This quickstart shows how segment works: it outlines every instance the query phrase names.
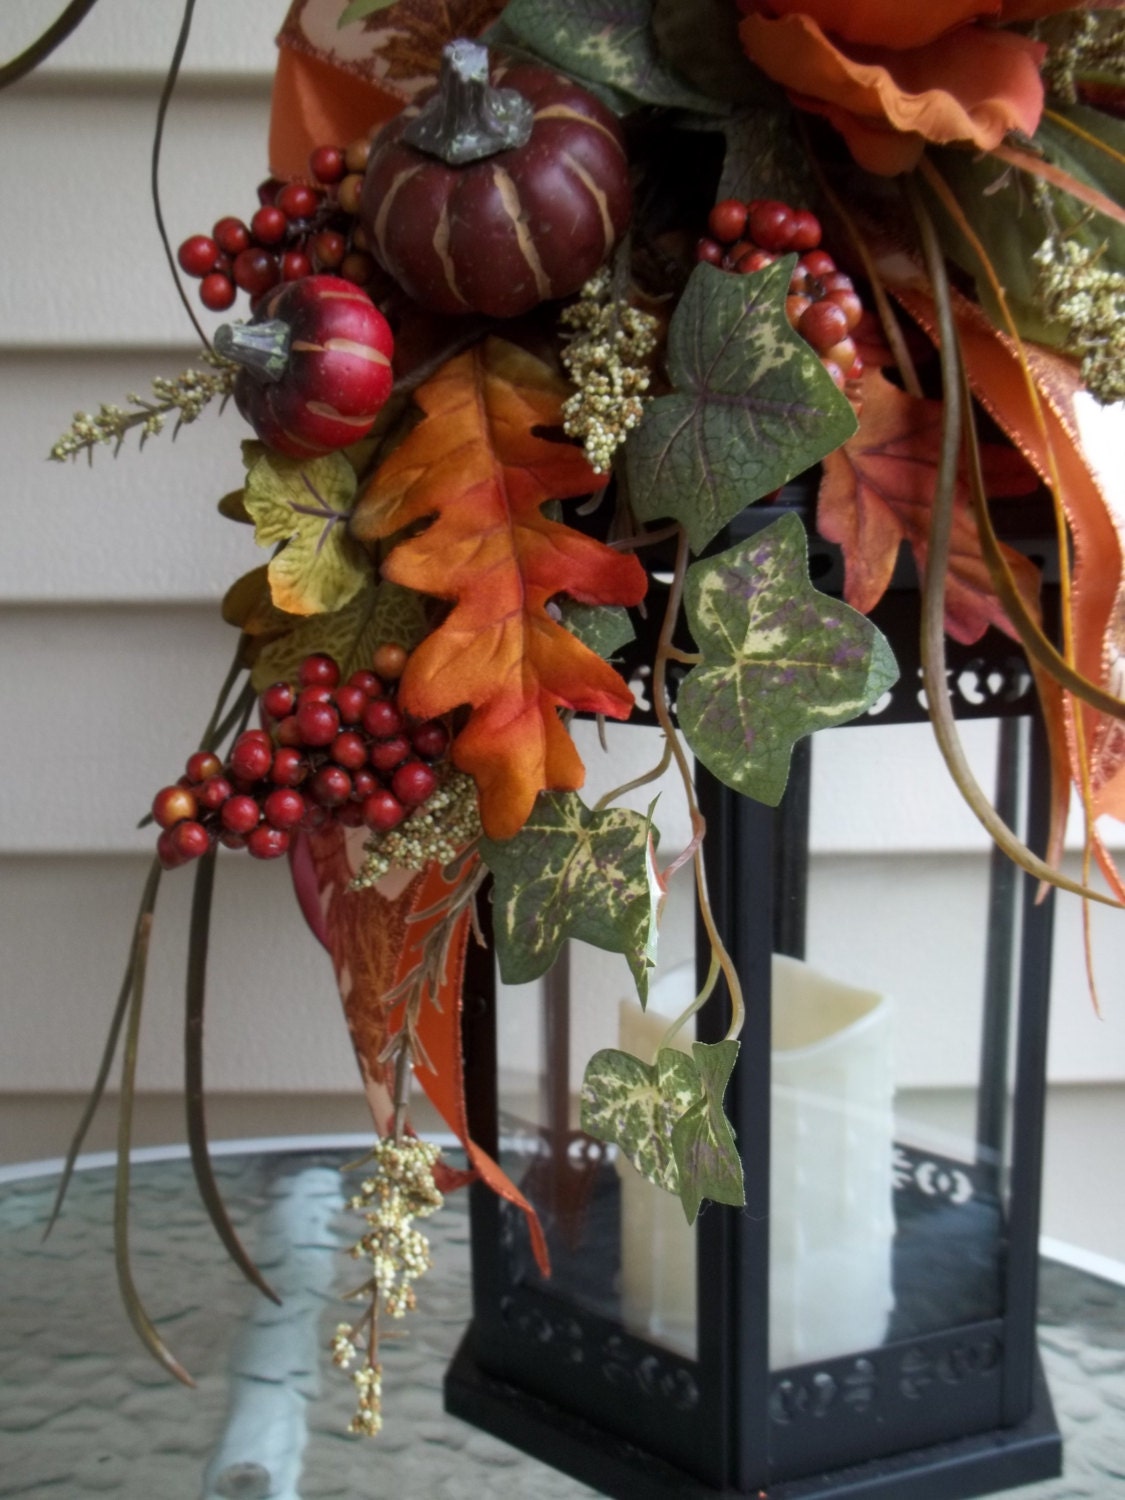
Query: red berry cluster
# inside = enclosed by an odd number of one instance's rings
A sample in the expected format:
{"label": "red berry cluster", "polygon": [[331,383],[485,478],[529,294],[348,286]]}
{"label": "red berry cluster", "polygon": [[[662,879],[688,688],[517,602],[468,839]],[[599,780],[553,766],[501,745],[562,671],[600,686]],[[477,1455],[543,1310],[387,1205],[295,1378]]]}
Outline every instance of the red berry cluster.
{"label": "red berry cluster", "polygon": [[863,366],[852,336],[864,309],[850,277],[838,270],[832,257],[820,247],[821,225],[813,214],[774,200],[754,199],[745,203],[733,198],[716,203],[708,218],[708,234],[697,243],[697,259],[742,274],[759,271],[785,253],[797,252],[800,256],[791,279],[785,310],[792,326],[807,340],[838,387],[843,391],[859,380]]}
{"label": "red berry cluster", "polygon": [[365,825],[375,832],[388,832],[429,799],[440,782],[432,763],[444,760],[451,740],[446,726],[438,720],[413,721],[396,706],[396,687],[407,658],[401,647],[384,645],[376,653],[372,670],[358,670],[341,685],[339,665],[328,655],[311,655],[300,665],[297,689],[287,682],[276,682],[261,695],[260,708],[273,729],[248,729],[237,737],[224,764],[212,752],[193,753],[179,782],[156,793],[151,810],[161,830],[156,849],[164,868],[174,868],[204,854],[218,842],[265,860],[286,854],[294,829],[321,827],[331,816],[349,827]]}
{"label": "red berry cluster", "polygon": [[318,146],[309,158],[310,184],[269,179],[258,187],[259,207],[248,223],[232,215],[217,220],[210,235],[196,234],[183,241],[178,250],[178,263],[186,274],[200,279],[199,299],[211,311],[226,311],[234,302],[238,288],[247,293],[253,306],[278,283],[296,281],[315,272],[329,272],[362,287],[368,284],[376,268],[356,217],[369,143],[363,138],[342,149],[332,146]]}

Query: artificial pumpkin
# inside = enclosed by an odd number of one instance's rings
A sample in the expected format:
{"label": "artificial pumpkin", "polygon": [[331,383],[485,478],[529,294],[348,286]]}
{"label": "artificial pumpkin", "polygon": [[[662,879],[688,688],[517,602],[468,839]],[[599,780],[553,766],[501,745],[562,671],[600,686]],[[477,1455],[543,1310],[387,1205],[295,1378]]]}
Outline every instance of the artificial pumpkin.
{"label": "artificial pumpkin", "polygon": [[408,294],[429,311],[511,317],[576,291],[606,261],[630,220],[631,196],[625,147],[616,119],[597,99],[568,79],[543,66],[520,63],[489,67],[486,49],[462,38],[445,49],[438,90],[408,107],[380,130],[371,146],[360,202],[360,219],[372,253]]}
{"label": "artificial pumpkin", "polygon": [[247,324],[224,325],[214,335],[217,352],[241,364],[233,391],[238,409],[265,445],[294,459],[309,458],[349,446],[366,436],[392,389],[393,338],[387,321],[362,290],[339,277],[316,275],[288,283],[266,298]]}

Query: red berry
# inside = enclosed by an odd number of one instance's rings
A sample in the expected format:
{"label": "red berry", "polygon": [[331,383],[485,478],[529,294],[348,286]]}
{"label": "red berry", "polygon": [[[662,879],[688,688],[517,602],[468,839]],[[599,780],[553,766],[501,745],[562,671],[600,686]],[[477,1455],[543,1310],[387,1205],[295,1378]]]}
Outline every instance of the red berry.
{"label": "red berry", "polygon": [[323,807],[335,807],[348,800],[352,792],[352,780],[346,769],[337,765],[330,764],[322,766],[315,774],[309,784],[310,795],[317,804]]}
{"label": "red berry", "polygon": [[352,798],[358,802],[363,802],[379,788],[379,781],[370,769],[362,767],[354,772],[352,778],[353,785]]}
{"label": "red berry", "polygon": [[342,722],[350,724],[359,722],[369,698],[362,686],[350,682],[334,690],[334,699]]}
{"label": "red berry", "polygon": [[290,834],[287,830],[273,827],[267,824],[263,824],[252,831],[246,839],[246,849],[252,857],[260,859],[270,859],[282,857],[287,853],[291,841]]}
{"label": "red berry", "polygon": [[234,284],[228,275],[217,271],[205,276],[200,287],[199,294],[202,304],[211,311],[220,312],[227,310],[235,301],[236,291]]}
{"label": "red berry", "polygon": [[270,177],[259,184],[256,191],[260,206],[268,206],[273,204],[283,184],[278,178]]}
{"label": "red berry", "polygon": [[820,244],[822,230],[818,219],[809,210],[797,210],[794,215],[794,226],[789,245],[790,249],[802,252],[813,250]]}
{"label": "red berry", "polygon": [[812,299],[806,295],[788,295],[785,304],[786,315],[790,324],[795,328],[804,312],[812,305]]}
{"label": "red berry", "polygon": [[794,211],[785,204],[772,200],[763,200],[750,205],[747,220],[750,235],[756,243],[764,249],[782,253],[790,247],[796,221]]}
{"label": "red berry", "polygon": [[376,699],[369,701],[363,713],[362,723],[366,731],[375,738],[387,738],[399,734],[405,725],[401,714],[393,702],[388,699]]}
{"label": "red berry", "polygon": [[259,297],[276,285],[280,275],[277,258],[266,250],[253,245],[235,258],[233,269],[235,284],[252,297]]}
{"label": "red berry", "polygon": [[411,745],[401,733],[388,739],[378,740],[371,745],[369,755],[371,764],[380,772],[388,772],[393,770],[404,762],[411,753]]}
{"label": "red berry", "polygon": [[300,792],[292,788],[279,787],[269,794],[262,805],[262,811],[268,824],[275,828],[289,828],[296,827],[304,817],[306,807],[305,800]]}
{"label": "red berry", "polygon": [[384,685],[374,672],[360,669],[352,673],[348,681],[348,685],[360,687],[369,698],[376,698],[382,696],[384,691]]}
{"label": "red berry", "polygon": [[739,258],[735,265],[735,269],[738,274],[752,274],[762,270],[775,262],[776,256],[770,252],[758,249],[750,252]]}
{"label": "red berry", "polygon": [[313,257],[318,267],[323,270],[334,270],[339,267],[348,251],[347,241],[343,235],[335,231],[324,230],[312,237],[311,246]]}
{"label": "red berry", "polygon": [[159,835],[156,845],[156,851],[162,867],[167,870],[176,868],[187,862],[187,857],[180,853],[172,839],[170,830],[165,830]]}
{"label": "red berry", "polygon": [[271,779],[277,786],[296,787],[308,773],[308,765],[299,748],[287,746],[283,746],[276,751],[271,769]]}
{"label": "red berry", "polygon": [[321,703],[334,704],[334,693],[331,687],[324,685],[314,685],[302,688],[297,695],[295,703],[296,710],[300,709],[302,705],[312,703]]}
{"label": "red berry", "polygon": [[292,710],[296,695],[288,682],[280,681],[271,685],[261,696],[260,703],[263,710],[268,716],[276,720],[284,719]]}
{"label": "red berry", "polygon": [[426,801],[437,786],[437,776],[429,766],[420,761],[413,760],[398,768],[392,779],[392,789],[396,797],[407,806],[416,806]]}
{"label": "red berry", "polygon": [[325,747],[332,742],[339,730],[339,716],[334,706],[329,703],[313,702],[301,705],[297,710],[296,717],[302,738],[302,743],[311,747]]}
{"label": "red berry", "polygon": [[281,258],[280,267],[281,279],[285,282],[291,282],[299,280],[310,275],[312,271],[312,265],[307,255],[301,251],[291,250],[284,253]]}
{"label": "red berry", "polygon": [[246,729],[240,733],[236,742],[256,742],[268,747],[272,747],[272,738],[268,730],[260,727]]}
{"label": "red berry", "polygon": [[231,773],[246,782],[254,782],[263,778],[268,774],[272,763],[273,755],[271,747],[256,739],[251,739],[241,736],[232,749],[228,762]]}
{"label": "red berry", "polygon": [[179,247],[177,257],[180,266],[186,274],[196,277],[204,277],[213,269],[220,249],[213,239],[204,235],[194,235],[185,240]]}
{"label": "red berry", "polygon": [[836,303],[825,299],[814,303],[802,314],[798,324],[798,331],[819,354],[825,352],[847,335],[848,325],[846,313]]}
{"label": "red berry", "polygon": [[707,237],[703,237],[697,242],[695,256],[697,262],[706,263],[717,266],[721,265],[724,253],[721,245],[716,241]]}
{"label": "red berry", "polygon": [[836,364],[846,376],[850,376],[853,367],[857,357],[857,349],[854,341],[850,336],[846,336],[838,342],[822,352],[822,359]]}
{"label": "red berry", "polygon": [[236,794],[228,799],[223,805],[219,814],[221,824],[228,831],[239,834],[246,834],[258,826],[260,819],[260,809],[257,800],[252,796],[245,794]]}
{"label": "red berry", "polygon": [[745,230],[747,219],[747,205],[737,199],[729,198],[716,203],[710,212],[708,219],[708,230],[715,239],[727,245],[738,240]]}
{"label": "red berry", "polygon": [[277,738],[280,745],[287,748],[299,749],[305,745],[305,739],[296,714],[290,714],[277,724]]}
{"label": "red berry", "polygon": [[200,857],[210,849],[211,844],[210,835],[200,822],[193,820],[186,820],[176,824],[168,833],[168,839],[171,846],[184,861]]}
{"label": "red berry", "polygon": [[229,780],[222,776],[214,776],[207,779],[200,787],[198,793],[198,800],[201,807],[208,811],[218,811],[233,793],[233,788]]}
{"label": "red berry", "polygon": [[430,720],[417,727],[410,736],[415,753],[427,760],[436,760],[444,754],[449,744],[449,733],[444,724],[436,720]]}
{"label": "red berry", "polygon": [[406,809],[390,791],[381,790],[373,793],[364,803],[362,808],[364,823],[375,831],[387,832],[401,822],[406,815]]}
{"label": "red berry", "polygon": [[373,652],[372,666],[376,674],[388,680],[397,680],[402,674],[408,658],[408,653],[401,645],[394,643],[383,643]]}
{"label": "red berry", "polygon": [[862,318],[863,312],[863,305],[858,295],[854,290],[838,289],[834,289],[826,291],[826,300],[830,300],[843,310],[848,321],[848,329],[849,333],[853,332]]}
{"label": "red berry", "polygon": [[320,202],[321,195],[309,185],[297,181],[288,184],[279,191],[275,200],[276,208],[290,219],[305,219],[314,214]]}
{"label": "red berry", "polygon": [[188,758],[185,767],[186,775],[192,783],[199,783],[214,775],[218,774],[222,769],[222,764],[217,755],[209,751],[197,751]]}
{"label": "red berry", "polygon": [[152,802],[152,815],[155,821],[161,828],[166,830],[183,820],[194,818],[198,809],[196,797],[191,790],[178,786],[167,786],[158,791]]}
{"label": "red berry", "polygon": [[344,174],[345,170],[344,152],[334,146],[324,145],[314,149],[309,158],[309,169],[312,176],[320,183],[331,184],[338,182]]}
{"label": "red berry", "polygon": [[300,665],[298,675],[300,684],[305,687],[317,685],[332,688],[336,687],[340,680],[340,668],[334,658],[325,654],[313,654],[304,659]]}
{"label": "red berry", "polygon": [[836,267],[834,260],[827,252],[817,249],[802,256],[798,263],[798,269],[802,269],[812,276],[819,278],[835,273]]}
{"label": "red berry", "polygon": [[220,829],[218,836],[219,841],[224,847],[232,849],[244,849],[246,846],[246,837],[243,835]]}
{"label": "red berry", "polygon": [[742,256],[758,251],[760,247],[748,240],[739,240],[727,249],[723,264],[729,268],[734,266]]}
{"label": "red berry", "polygon": [[213,227],[212,234],[220,250],[230,257],[235,257],[250,246],[251,241],[248,227],[238,217],[228,216],[217,221]]}
{"label": "red berry", "polygon": [[253,237],[259,245],[271,247],[280,243],[285,236],[288,226],[288,217],[283,210],[274,205],[260,207],[252,217],[250,227]]}
{"label": "red berry", "polygon": [[352,772],[364,765],[367,759],[367,746],[363,737],[354,731],[343,731],[336,736],[329,747],[329,753],[335,763]]}

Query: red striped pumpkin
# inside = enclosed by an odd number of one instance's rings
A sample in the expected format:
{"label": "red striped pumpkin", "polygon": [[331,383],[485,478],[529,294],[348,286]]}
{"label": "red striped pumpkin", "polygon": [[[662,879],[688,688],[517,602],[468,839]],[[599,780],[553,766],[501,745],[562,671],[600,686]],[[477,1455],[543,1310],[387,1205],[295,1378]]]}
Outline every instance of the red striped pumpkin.
{"label": "red striped pumpkin", "polygon": [[305,459],[349,446],[365,437],[391,391],[393,338],[385,318],[362,290],[342,278],[319,274],[286,284],[264,300],[247,325],[227,325],[216,332],[216,350],[243,365],[235,381],[234,394],[238,409],[264,444],[292,458]]}
{"label": "red striped pumpkin", "polygon": [[427,101],[425,96],[390,121],[373,141],[361,197],[360,216],[372,253],[408,294],[428,310],[450,314],[477,312],[496,317],[514,317],[545,301],[574,293],[608,258],[630,219],[631,198],[626,151],[617,120],[597,99],[568,79],[540,65],[518,64],[491,68],[491,84],[516,91],[533,106],[532,130],[526,144],[462,165],[453,165],[400,139]]}

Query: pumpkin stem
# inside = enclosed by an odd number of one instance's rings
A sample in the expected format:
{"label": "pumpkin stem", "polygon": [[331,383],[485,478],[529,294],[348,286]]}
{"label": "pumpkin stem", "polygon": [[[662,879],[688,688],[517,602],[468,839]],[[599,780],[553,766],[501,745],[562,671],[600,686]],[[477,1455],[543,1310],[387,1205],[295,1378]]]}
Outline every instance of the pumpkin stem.
{"label": "pumpkin stem", "polygon": [[277,383],[285,376],[289,361],[291,330],[289,325],[279,318],[255,323],[221,325],[214,334],[214,348],[221,357],[239,364],[257,380],[264,383]]}
{"label": "pumpkin stem", "polygon": [[525,145],[531,135],[534,111],[532,104],[514,89],[494,88],[489,81],[489,62],[487,48],[469,39],[459,38],[444,46],[437,93],[403,131],[402,139],[418,150],[437,157],[452,167]]}

